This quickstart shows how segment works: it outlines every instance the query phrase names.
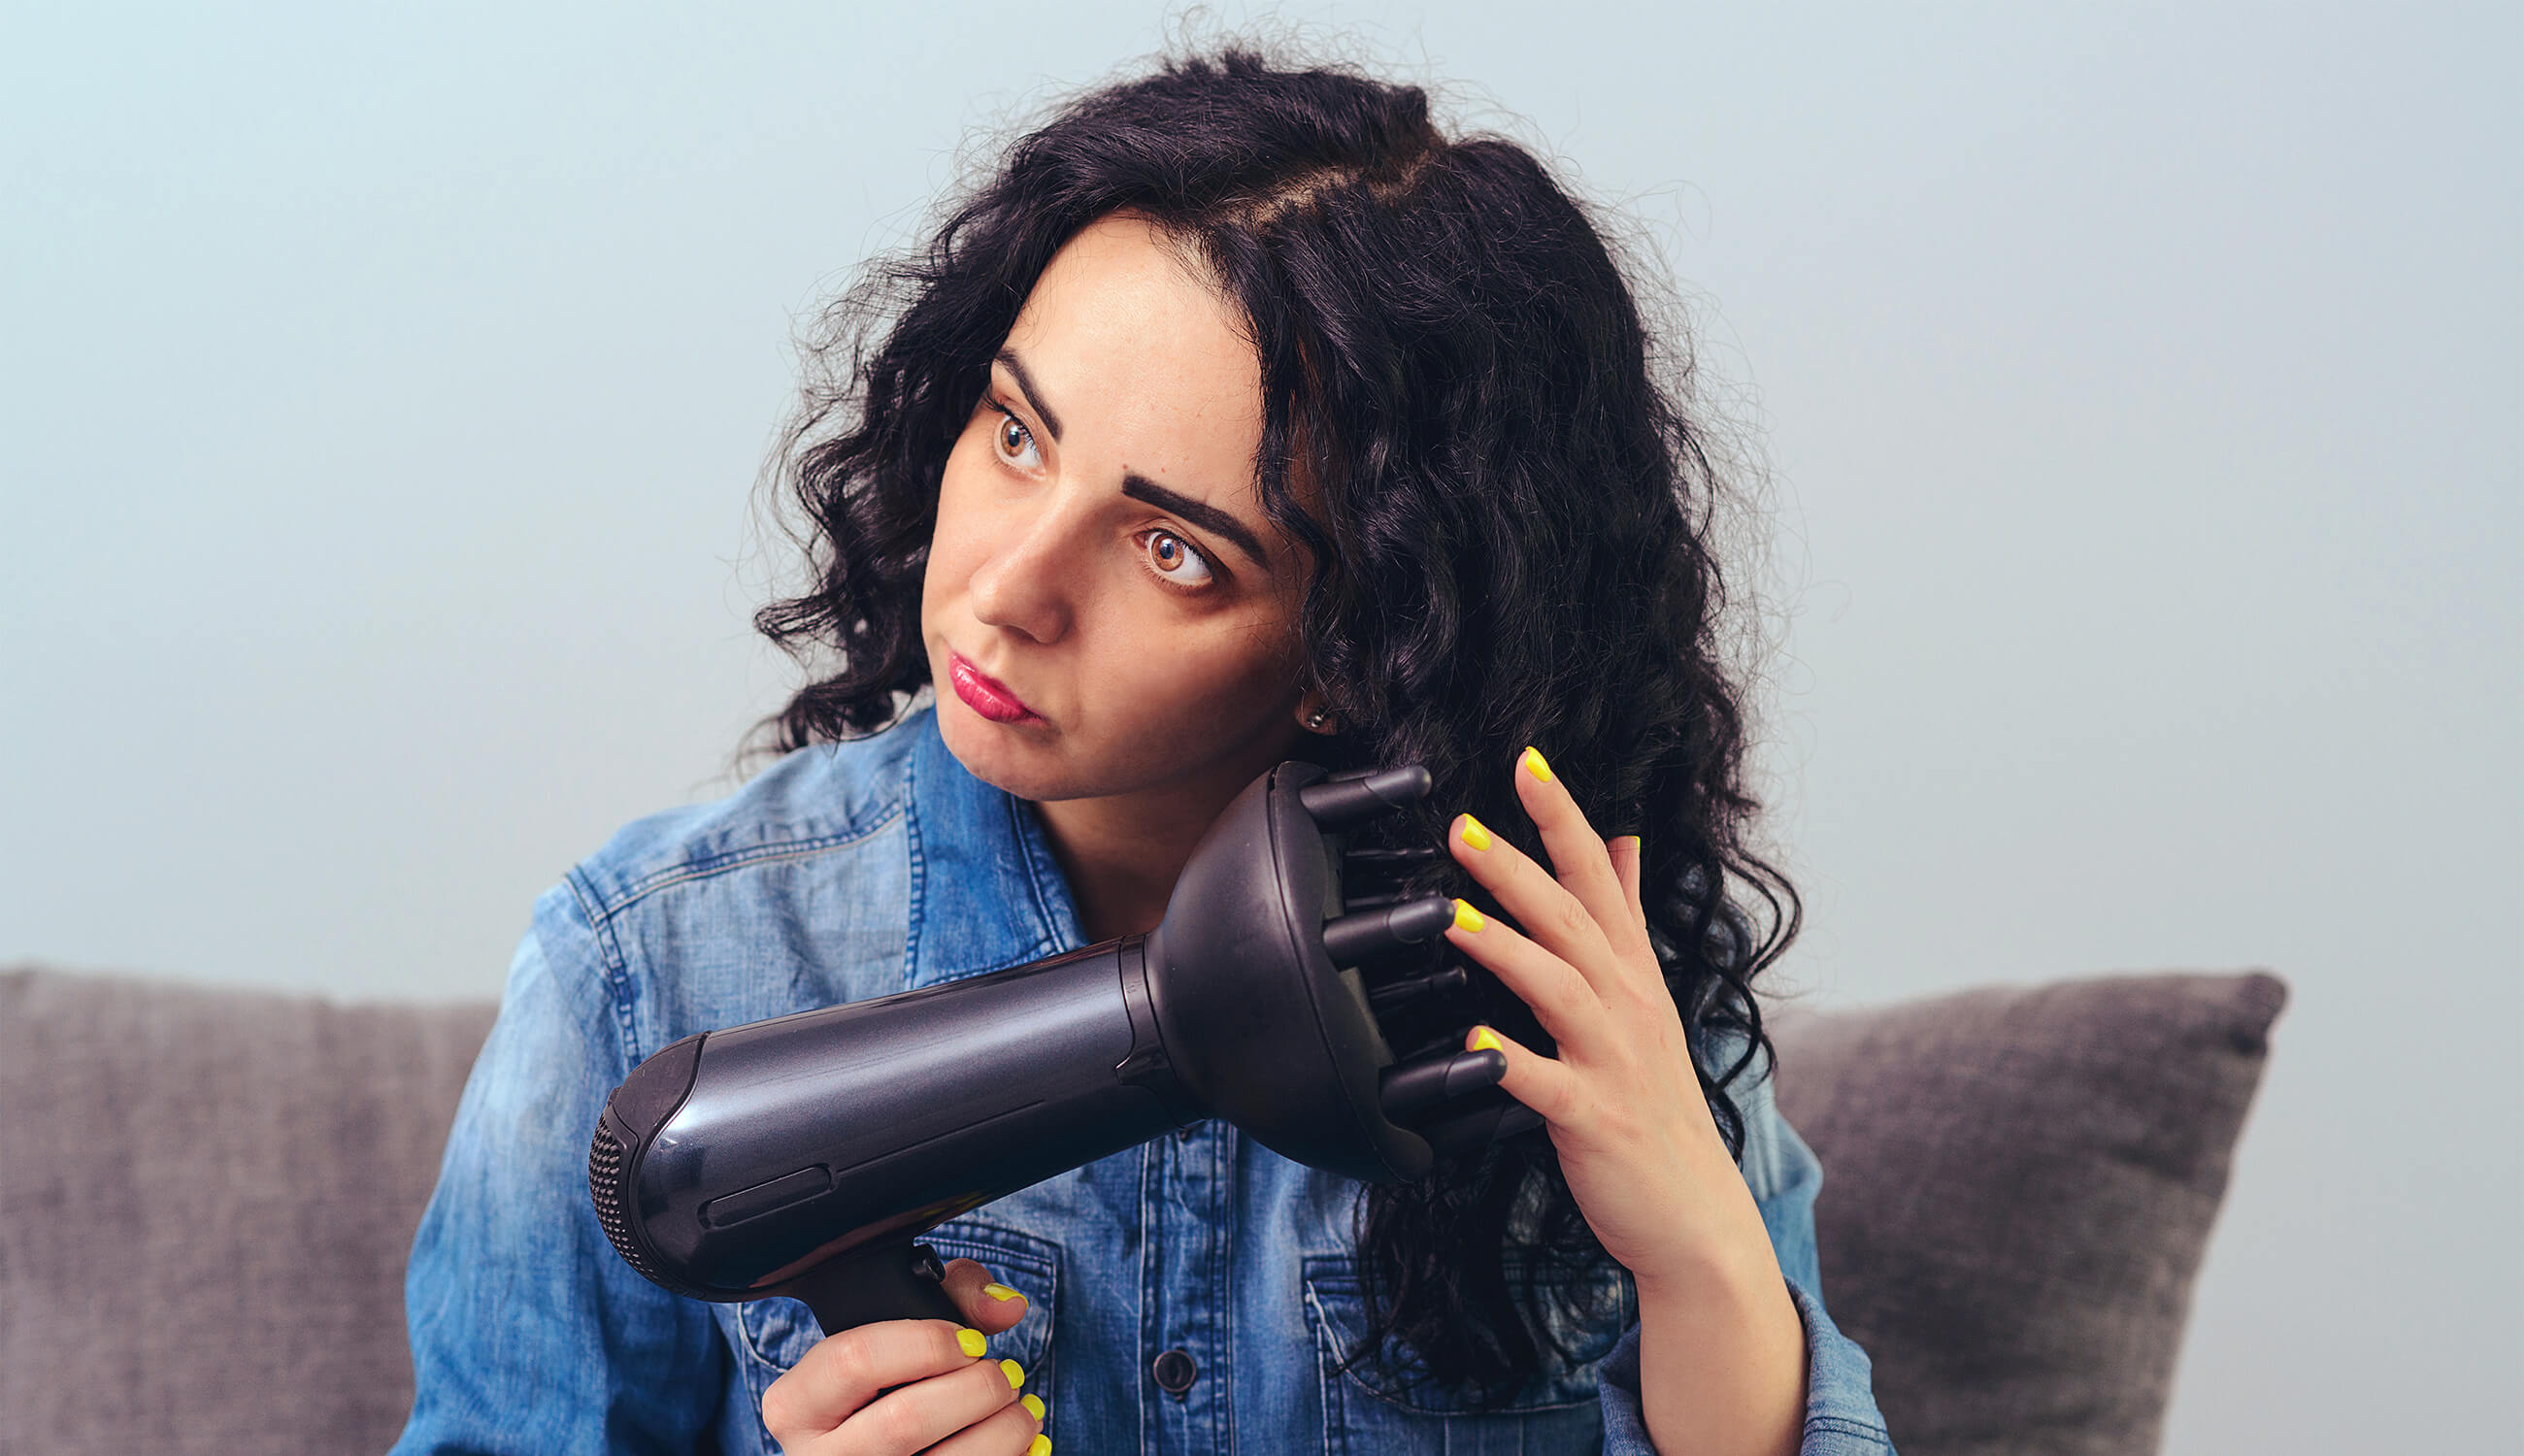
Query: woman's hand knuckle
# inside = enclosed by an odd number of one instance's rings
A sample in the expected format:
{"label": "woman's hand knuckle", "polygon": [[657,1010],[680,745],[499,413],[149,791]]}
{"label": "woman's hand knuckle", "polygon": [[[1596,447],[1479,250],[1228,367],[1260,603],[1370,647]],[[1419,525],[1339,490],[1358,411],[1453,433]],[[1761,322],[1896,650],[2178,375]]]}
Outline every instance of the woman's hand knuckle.
{"label": "woman's hand knuckle", "polygon": [[875,1352],[861,1331],[851,1331],[826,1342],[824,1366],[828,1383],[838,1385],[861,1384],[874,1389],[876,1357]]}
{"label": "woman's hand knuckle", "polygon": [[912,1400],[903,1398],[907,1391],[918,1388],[916,1384],[897,1391],[866,1409],[861,1417],[871,1440],[870,1450],[910,1452],[922,1447],[925,1432],[919,1409]]}

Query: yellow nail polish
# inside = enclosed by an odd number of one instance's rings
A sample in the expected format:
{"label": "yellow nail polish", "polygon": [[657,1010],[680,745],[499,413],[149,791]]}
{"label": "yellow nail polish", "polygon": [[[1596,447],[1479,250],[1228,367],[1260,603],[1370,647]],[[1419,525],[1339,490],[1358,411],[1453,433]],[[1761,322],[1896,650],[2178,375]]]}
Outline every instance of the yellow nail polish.
{"label": "yellow nail polish", "polygon": [[1051,1449],[1051,1443],[1047,1435],[1039,1432],[1028,1448],[1026,1456],[1047,1456]]}
{"label": "yellow nail polish", "polygon": [[1021,1385],[1024,1379],[1024,1373],[1020,1364],[1012,1359],[1002,1359],[999,1363],[1002,1372],[1007,1379],[1012,1389]]}
{"label": "yellow nail polish", "polygon": [[1462,818],[1461,835],[1465,845],[1477,851],[1487,851],[1491,847],[1491,837],[1482,825],[1473,815],[1465,814]]}
{"label": "yellow nail polish", "polygon": [[1483,929],[1486,920],[1464,899],[1456,898],[1455,903],[1454,926],[1469,933],[1478,933]]}
{"label": "yellow nail polish", "polygon": [[1548,764],[1536,749],[1529,746],[1525,749],[1522,760],[1523,766],[1537,780],[1544,783],[1552,782],[1554,776]]}
{"label": "yellow nail polish", "polygon": [[1045,1408],[1044,1401],[1037,1394],[1029,1393],[1021,1397],[1021,1404],[1036,1421],[1040,1422],[1044,1419]]}
{"label": "yellow nail polish", "polygon": [[984,1292],[995,1300],[1002,1301],[1023,1298],[1019,1291],[1000,1284],[994,1283],[984,1286]]}
{"label": "yellow nail polish", "polygon": [[1480,1026],[1475,1029],[1472,1041],[1472,1050],[1495,1050],[1502,1049],[1502,1043],[1496,1035],[1487,1026]]}
{"label": "yellow nail polish", "polygon": [[978,1357],[984,1354],[986,1349],[986,1336],[976,1329],[958,1329],[956,1335],[959,1347],[964,1355]]}

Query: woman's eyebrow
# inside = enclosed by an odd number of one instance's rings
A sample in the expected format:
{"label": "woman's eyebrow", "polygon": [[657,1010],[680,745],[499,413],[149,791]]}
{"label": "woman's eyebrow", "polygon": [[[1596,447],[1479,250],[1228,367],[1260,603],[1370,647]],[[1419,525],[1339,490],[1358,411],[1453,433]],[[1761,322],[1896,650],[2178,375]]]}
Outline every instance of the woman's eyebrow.
{"label": "woman's eyebrow", "polygon": [[1002,348],[995,356],[996,362],[1006,366],[1014,377],[1020,390],[1042,420],[1055,443],[1060,440],[1061,426],[1055,413],[1042,399],[1025,367],[1012,349]]}
{"label": "woman's eyebrow", "polygon": [[1244,526],[1226,511],[1172,491],[1135,472],[1125,471],[1122,494],[1176,513],[1195,525],[1214,532],[1238,547],[1260,568],[1267,569],[1268,565],[1260,544]]}

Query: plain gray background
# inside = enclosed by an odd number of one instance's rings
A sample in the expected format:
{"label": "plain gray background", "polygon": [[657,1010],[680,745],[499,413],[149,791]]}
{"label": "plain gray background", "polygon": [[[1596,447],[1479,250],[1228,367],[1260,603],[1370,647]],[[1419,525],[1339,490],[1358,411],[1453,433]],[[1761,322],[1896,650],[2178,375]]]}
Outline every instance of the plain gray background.
{"label": "plain gray background", "polygon": [[[1510,126],[1657,241],[1690,298],[1709,382],[1770,484],[1765,781],[1811,924],[1777,981],[1829,1004],[2122,969],[2272,967],[2296,990],[2201,1286],[2169,1428],[2175,1453],[2510,1450],[2517,1433],[2519,900],[2524,900],[2524,604],[2518,597],[2518,23],[2510,6],[1642,7],[1284,6],[1274,15],[1446,92],[1453,115]],[[787,559],[751,513],[754,472],[793,388],[792,324],[872,252],[910,238],[965,144],[1163,44],[1154,6],[359,7],[23,7],[0,53],[0,956],[367,996],[492,996],[534,896],[629,817],[729,790],[728,752],[790,680],[747,625]]]}

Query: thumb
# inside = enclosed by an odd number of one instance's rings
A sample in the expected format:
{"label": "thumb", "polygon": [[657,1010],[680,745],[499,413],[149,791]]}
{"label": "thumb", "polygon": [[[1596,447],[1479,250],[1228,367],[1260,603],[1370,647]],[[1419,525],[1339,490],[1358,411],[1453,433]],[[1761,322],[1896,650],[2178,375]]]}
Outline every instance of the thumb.
{"label": "thumb", "polygon": [[957,1258],[946,1264],[943,1286],[972,1327],[988,1335],[999,1334],[1020,1322],[1031,1305],[1023,1294],[1008,1286],[995,1282],[989,1268],[971,1259]]}

